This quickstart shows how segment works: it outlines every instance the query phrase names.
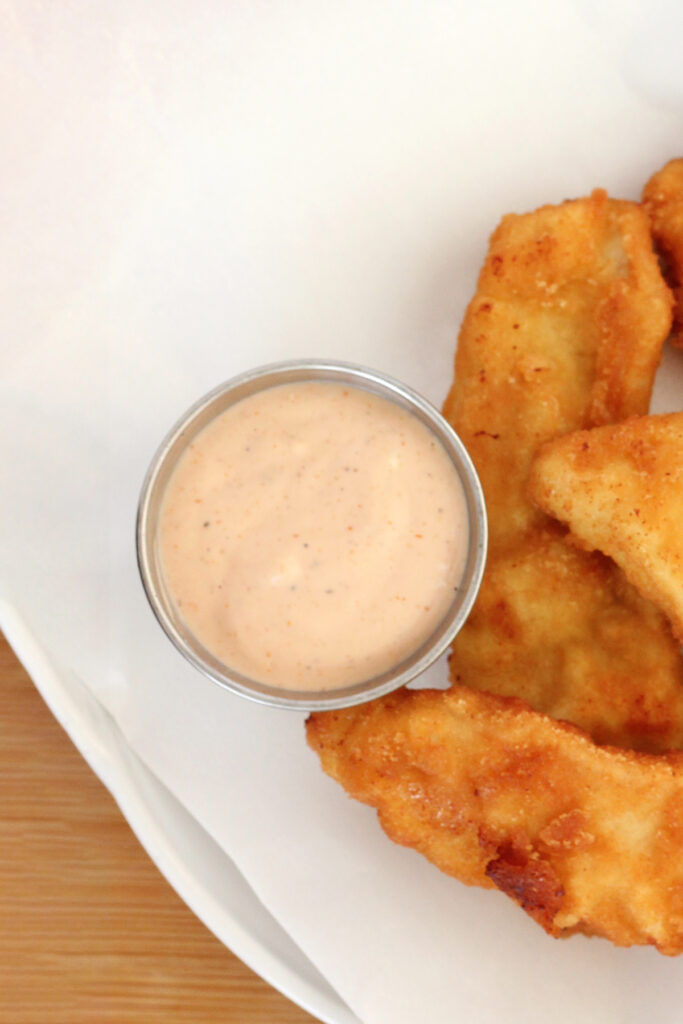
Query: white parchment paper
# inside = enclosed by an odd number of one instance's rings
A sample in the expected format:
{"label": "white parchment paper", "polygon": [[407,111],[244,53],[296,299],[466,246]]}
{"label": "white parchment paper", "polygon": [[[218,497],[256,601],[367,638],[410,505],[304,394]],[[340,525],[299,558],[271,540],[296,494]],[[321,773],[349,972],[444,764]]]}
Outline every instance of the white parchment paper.
{"label": "white parchment paper", "polygon": [[[144,600],[135,565],[134,517],[144,471],[161,437],[186,406],[221,381],[256,364],[301,356],[325,356],[365,363],[402,378],[439,405],[449,385],[456,333],[492,231],[500,216],[604,187],[616,197],[637,198],[649,174],[683,149],[682,9],[673,3],[395,2],[233,2],[170,0],[40,3],[0,2],[0,347],[0,597],[18,610],[57,662],[74,671],[113,715],[132,747],[230,855],[260,898],[365,1024],[601,1021],[612,1024],[680,1021],[683,965],[646,950],[617,950],[598,940],[552,941],[501,894],[465,889],[383,836],[370,809],[354,804],[324,775],[304,743],[302,716],[257,707],[220,690],[185,664],[164,638]],[[657,409],[682,407],[683,358],[671,352],[659,377]],[[447,671],[442,663],[429,676],[439,686]]]}

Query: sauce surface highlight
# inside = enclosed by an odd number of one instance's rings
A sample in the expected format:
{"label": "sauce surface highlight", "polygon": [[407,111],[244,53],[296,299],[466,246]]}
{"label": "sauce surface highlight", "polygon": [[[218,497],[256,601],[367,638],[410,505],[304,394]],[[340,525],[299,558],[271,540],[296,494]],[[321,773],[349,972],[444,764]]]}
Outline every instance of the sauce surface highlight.
{"label": "sauce surface highlight", "polygon": [[468,542],[467,506],[457,471],[442,445],[419,419],[395,403],[352,386],[318,381],[275,386],[242,400],[223,412],[197,435],[180,458],[164,494],[158,535],[164,578],[181,617],[200,642],[230,669],[272,687],[311,691],[348,686],[379,675],[413,653],[444,620],[464,571]]}

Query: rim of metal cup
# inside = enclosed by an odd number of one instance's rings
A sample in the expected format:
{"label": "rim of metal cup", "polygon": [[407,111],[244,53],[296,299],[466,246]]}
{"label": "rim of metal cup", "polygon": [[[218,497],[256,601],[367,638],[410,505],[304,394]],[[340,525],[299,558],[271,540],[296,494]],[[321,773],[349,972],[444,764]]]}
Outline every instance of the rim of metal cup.
{"label": "rim of metal cup", "polygon": [[[221,384],[194,403],[168,432],[153,458],[142,486],[137,515],[136,540],[138,566],[146,597],[160,625],[177,649],[195,668],[226,689],[257,702],[275,707],[307,711],[330,710],[365,702],[388,693],[414,680],[445,652],[467,618],[478,593],[486,560],[488,532],[484,496],[475,468],[461,440],[436,408],[416,391],[388,375],[362,366],[343,362],[309,359],[274,363],[254,368]],[[326,690],[306,691],[274,687],[249,679],[222,663],[196,639],[181,617],[165,584],[158,541],[158,522],[166,486],[186,446],[212,419],[246,397],[279,385],[308,381],[323,381],[348,384],[393,401],[416,416],[442,444],[457,471],[465,494],[469,524],[469,543],[465,568],[449,611],[435,631],[412,654],[382,674],[349,686]]]}

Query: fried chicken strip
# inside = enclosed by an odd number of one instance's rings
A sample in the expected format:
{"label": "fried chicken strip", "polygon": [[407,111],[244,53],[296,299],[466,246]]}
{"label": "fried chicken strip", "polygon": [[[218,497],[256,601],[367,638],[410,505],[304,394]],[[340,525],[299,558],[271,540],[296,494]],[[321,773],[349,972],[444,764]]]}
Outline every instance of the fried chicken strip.
{"label": "fried chicken strip", "polygon": [[447,691],[402,691],[360,707],[310,716],[307,729],[309,743],[320,756],[323,768],[355,798],[376,808],[383,828],[393,841],[416,849],[445,872],[470,885],[499,888],[516,901],[553,936],[578,932],[606,937],[618,945],[653,944],[664,954],[678,954],[683,948],[683,753],[655,756],[598,747],[580,730],[540,715],[521,702],[478,693],[459,686]]}
{"label": "fried chicken strip", "polygon": [[450,667],[452,681],[489,692],[523,698],[536,709],[586,728],[598,742],[655,751],[683,745],[683,663],[664,616],[630,586],[621,573],[608,559],[567,546],[562,529],[530,501],[525,488],[534,456],[542,443],[573,430],[603,424],[647,411],[654,374],[670,324],[671,299],[654,257],[646,217],[636,204],[611,200],[601,191],[588,198],[504,219],[492,237],[475,296],[464,318],[456,356],[455,379],[443,411],[470,450],[484,489],[489,517],[489,559],[478,600],[468,622],[454,643]]}
{"label": "fried chicken strip", "polygon": [[588,549],[597,549],[612,557],[643,595],[661,608],[671,621],[677,638],[683,642],[683,413],[633,418],[621,424],[575,433],[545,446],[533,464],[529,485],[530,494],[540,507],[569,526],[574,536]]}
{"label": "fried chicken strip", "polygon": [[648,181],[643,191],[643,204],[649,216],[653,238],[666,263],[668,276],[676,298],[672,343],[678,347],[683,348],[683,157],[670,161]]}
{"label": "fried chicken strip", "polygon": [[554,936],[578,931],[605,936],[620,945],[652,943],[671,955],[683,950],[683,869],[678,858],[683,838],[683,754],[654,756],[600,746],[572,725],[553,720],[521,701],[590,729],[597,740],[661,750],[683,742],[683,664],[664,618],[604,555],[584,552],[566,542],[566,530],[533,504],[525,492],[532,462],[540,444],[568,432],[646,412],[653,376],[670,322],[670,296],[659,274],[643,212],[634,204],[613,202],[600,192],[587,199],[546,208],[523,217],[506,217],[494,235],[475,297],[466,313],[456,358],[456,378],[444,411],[471,450],[489,506],[490,556],[476,609],[454,644],[450,691],[402,691],[364,706],[309,717],[308,738],[325,770],[355,797],[375,807],[390,838],[422,852],[441,869],[467,883],[499,888],[513,897]]}
{"label": "fried chicken strip", "polygon": [[466,312],[458,340],[453,386],[444,404],[444,414],[461,436],[475,463],[486,495],[492,556],[517,543],[531,527],[546,526],[546,519],[529,501],[524,488],[533,457],[541,443],[574,430],[618,421],[647,412],[655,373],[671,322],[671,299],[653,255],[647,220],[637,204],[612,200],[601,190],[590,197],[543,208],[525,215],[506,215],[492,236],[475,295]]}
{"label": "fried chicken strip", "polygon": [[563,533],[544,531],[529,536],[518,548],[490,561],[474,612],[454,643],[449,672],[454,683],[460,681],[478,690],[523,698],[536,709],[582,726],[596,742],[654,752],[683,747],[683,659],[665,618],[656,606],[639,594],[613,562],[599,552],[588,553],[568,544]]}

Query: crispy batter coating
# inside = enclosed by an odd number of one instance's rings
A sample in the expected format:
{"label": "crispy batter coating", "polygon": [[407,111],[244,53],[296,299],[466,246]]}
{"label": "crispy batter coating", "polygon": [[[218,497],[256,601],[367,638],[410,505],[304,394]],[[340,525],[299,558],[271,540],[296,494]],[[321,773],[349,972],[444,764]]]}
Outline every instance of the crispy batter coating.
{"label": "crispy batter coating", "polygon": [[343,785],[350,795],[376,808],[383,828],[394,841],[417,849],[443,871],[469,884],[502,889],[554,936],[578,932],[606,937],[618,945],[653,944],[664,954],[683,952],[683,753],[656,756],[598,747],[580,730],[538,714],[519,701],[479,693],[457,686],[448,691],[402,691],[360,707],[310,716],[307,728],[309,743],[320,756],[324,770]]}
{"label": "crispy batter coating", "polygon": [[[652,943],[669,955],[683,951],[683,753],[655,755],[598,746],[595,740],[659,751],[683,742],[683,664],[661,612],[641,596],[609,558],[567,544],[566,531],[531,502],[525,487],[538,446],[569,431],[605,424],[647,411],[653,376],[670,323],[671,298],[659,272],[643,212],[634,204],[614,202],[597,192],[589,198],[505,219],[492,238],[490,250],[460,335],[455,381],[444,410],[472,453],[487,498],[491,537],[489,562],[474,613],[454,644],[450,691],[402,691],[368,705],[310,716],[307,736],[327,772],[353,796],[377,808],[382,825],[393,840],[420,851],[444,871],[469,884],[498,888],[510,895],[553,936],[577,931],[604,936],[621,945]],[[591,736],[540,711],[585,727]]]}
{"label": "crispy batter coating", "polygon": [[643,203],[649,216],[653,238],[665,261],[667,272],[676,299],[672,343],[683,349],[683,157],[670,161],[648,181],[643,191]]}
{"label": "crispy batter coating", "polygon": [[464,316],[456,353],[454,382],[443,411],[460,435],[476,464],[486,495],[490,524],[490,553],[516,545],[528,528],[545,524],[545,517],[529,502],[524,488],[533,457],[541,443],[574,430],[614,422],[647,412],[654,376],[671,322],[671,298],[654,257],[646,218],[637,204],[611,200],[600,190],[589,198],[546,207],[529,214],[505,216],[491,239],[475,295]]}
{"label": "crispy batter coating", "polygon": [[683,662],[663,614],[638,595],[611,561],[567,546],[562,531],[527,496],[526,485],[533,457],[542,442],[580,428],[603,424],[647,411],[653,378],[670,324],[671,299],[654,257],[645,216],[636,204],[609,200],[603,191],[589,197],[521,216],[506,216],[493,235],[475,296],[466,313],[457,349],[455,380],[443,410],[473,456],[487,500],[490,536],[488,564],[476,606],[452,648],[451,679],[480,690],[523,698],[536,709],[582,726],[599,742],[656,752],[683,745]]}
{"label": "crispy batter coating", "polygon": [[652,603],[640,595],[613,562],[598,552],[591,554],[569,545],[559,528],[533,532],[515,549],[489,561],[475,609],[455,642],[450,663],[451,679],[478,690],[521,697],[536,709],[581,726],[599,743],[655,752],[683,746],[683,659],[664,616]]}
{"label": "crispy batter coating", "polygon": [[617,425],[573,433],[544,447],[534,463],[530,479],[530,494],[545,511],[568,524],[572,532],[585,547],[602,551],[614,559],[641,593],[660,607],[667,615],[679,640],[683,641],[683,412],[669,415],[638,417]]}

